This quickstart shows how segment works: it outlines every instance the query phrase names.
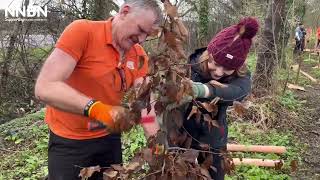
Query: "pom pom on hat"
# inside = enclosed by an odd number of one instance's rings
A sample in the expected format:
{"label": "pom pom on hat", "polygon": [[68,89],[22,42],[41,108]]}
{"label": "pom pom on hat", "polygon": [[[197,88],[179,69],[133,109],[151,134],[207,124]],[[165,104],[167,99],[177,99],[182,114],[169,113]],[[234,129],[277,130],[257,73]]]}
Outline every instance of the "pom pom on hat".
{"label": "pom pom on hat", "polygon": [[251,17],[249,17],[242,19],[237,25],[240,37],[243,38],[248,39],[252,39],[257,33],[259,29],[259,25],[257,20],[256,19]]}

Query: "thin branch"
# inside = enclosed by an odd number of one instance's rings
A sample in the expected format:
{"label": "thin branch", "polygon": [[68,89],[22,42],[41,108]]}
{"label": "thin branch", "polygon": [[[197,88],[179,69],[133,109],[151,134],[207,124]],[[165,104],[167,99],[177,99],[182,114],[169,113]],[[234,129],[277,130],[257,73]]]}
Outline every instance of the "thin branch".
{"label": "thin branch", "polygon": [[183,17],[189,13],[191,11],[196,10],[194,9],[196,8],[192,7],[186,11],[183,13],[181,13],[183,14],[178,17]]}
{"label": "thin branch", "polygon": [[[191,135],[186,129],[183,125],[182,127],[189,136],[195,141],[200,144],[204,144],[202,143]],[[214,148],[209,145],[209,148],[215,150],[220,150],[215,148]],[[202,152],[204,151],[199,151]],[[209,152],[211,152],[210,150]]]}
{"label": "thin branch", "polygon": [[150,173],[139,179],[142,180],[149,176],[160,173],[163,171],[161,170],[157,170],[157,171]]}
{"label": "thin branch", "polygon": [[210,151],[200,150],[189,148],[191,149],[176,147],[170,147],[169,146],[168,151],[178,151],[176,150],[180,151],[178,150],[184,151],[188,151],[193,150],[205,153],[213,154],[218,155],[222,155],[226,153],[218,153]]}

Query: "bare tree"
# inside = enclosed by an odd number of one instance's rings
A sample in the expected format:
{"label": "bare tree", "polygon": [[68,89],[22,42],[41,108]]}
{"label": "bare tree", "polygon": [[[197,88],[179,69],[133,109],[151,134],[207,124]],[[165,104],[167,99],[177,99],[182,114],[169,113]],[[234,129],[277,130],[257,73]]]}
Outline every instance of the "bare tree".
{"label": "bare tree", "polygon": [[261,96],[270,93],[274,88],[274,74],[276,66],[278,63],[278,59],[279,47],[277,46],[280,38],[280,33],[283,25],[282,20],[283,14],[285,10],[285,0],[269,0],[269,4],[268,11],[267,15],[265,19],[263,31],[262,36],[259,43],[258,50],[258,56],[255,74],[254,79],[253,85],[254,83],[253,91],[257,96]]}

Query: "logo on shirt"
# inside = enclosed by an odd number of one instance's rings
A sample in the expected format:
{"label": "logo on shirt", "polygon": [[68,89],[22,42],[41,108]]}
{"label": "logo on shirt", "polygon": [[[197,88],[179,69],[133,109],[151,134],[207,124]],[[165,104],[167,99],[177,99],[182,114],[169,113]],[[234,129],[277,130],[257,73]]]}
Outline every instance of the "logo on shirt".
{"label": "logo on shirt", "polygon": [[130,70],[134,70],[134,62],[132,61],[127,61],[127,65],[126,63],[127,68],[132,69]]}

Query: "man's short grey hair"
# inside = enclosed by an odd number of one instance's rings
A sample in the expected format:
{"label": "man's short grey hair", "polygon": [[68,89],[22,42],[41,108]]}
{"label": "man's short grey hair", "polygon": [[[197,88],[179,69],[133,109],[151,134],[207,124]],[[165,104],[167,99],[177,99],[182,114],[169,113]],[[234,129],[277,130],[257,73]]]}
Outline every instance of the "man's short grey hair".
{"label": "man's short grey hair", "polygon": [[156,17],[155,25],[156,24],[160,24],[162,20],[162,11],[157,0],[125,0],[124,6],[126,4],[127,4],[131,5],[135,7],[140,8],[151,10],[153,11]]}

